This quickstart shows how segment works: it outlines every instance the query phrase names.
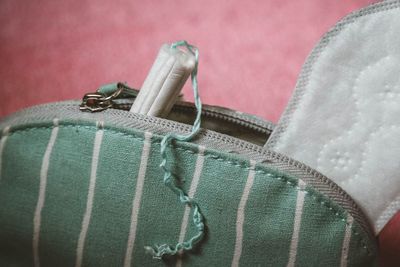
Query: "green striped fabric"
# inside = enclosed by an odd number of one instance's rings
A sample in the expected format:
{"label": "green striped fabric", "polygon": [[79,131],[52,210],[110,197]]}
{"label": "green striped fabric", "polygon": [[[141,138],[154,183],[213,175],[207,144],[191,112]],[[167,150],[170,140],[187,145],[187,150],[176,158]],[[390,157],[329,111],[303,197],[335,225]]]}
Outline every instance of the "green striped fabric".
{"label": "green striped fabric", "polygon": [[53,122],[27,125],[2,129],[0,149],[0,266],[357,266],[371,266],[375,264],[374,246],[356,222],[340,207],[298,179],[235,155],[223,153],[189,143],[172,144],[168,152],[168,163],[187,193],[198,202],[206,220],[206,237],[193,251],[174,257],[157,260],[145,253],[144,247],[164,243],[174,244],[190,237],[197,232],[192,223],[190,209],[181,205],[176,197],[162,182],[163,174],[160,168],[160,137],[148,132],[130,129],[114,128],[104,123],[86,124],[54,120]]}

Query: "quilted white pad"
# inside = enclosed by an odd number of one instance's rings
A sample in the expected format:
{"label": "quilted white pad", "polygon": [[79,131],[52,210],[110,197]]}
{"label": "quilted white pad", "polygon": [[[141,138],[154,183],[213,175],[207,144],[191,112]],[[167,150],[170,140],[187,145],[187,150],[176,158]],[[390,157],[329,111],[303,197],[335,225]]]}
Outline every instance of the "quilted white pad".
{"label": "quilted white pad", "polygon": [[365,212],[378,233],[386,223],[400,208],[400,1],[387,1],[366,8],[350,15],[341,21],[329,32],[325,35],[310,55],[304,67],[293,96],[284,114],[266,146],[271,149],[294,158],[316,169],[330,178],[338,184],[352,196]]}

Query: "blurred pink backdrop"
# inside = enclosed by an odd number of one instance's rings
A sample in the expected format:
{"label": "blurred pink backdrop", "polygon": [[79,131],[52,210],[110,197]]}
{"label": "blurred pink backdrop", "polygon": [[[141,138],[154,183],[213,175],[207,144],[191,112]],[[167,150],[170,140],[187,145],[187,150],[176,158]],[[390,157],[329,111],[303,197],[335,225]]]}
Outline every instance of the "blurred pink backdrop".
{"label": "blurred pink backdrop", "polygon": [[[258,115],[264,118],[277,122],[294,88],[297,76],[306,57],[321,36],[343,16],[374,1],[368,0],[349,1],[323,0],[274,1],[270,0],[244,1],[240,0],[162,1],[51,1],[47,0],[29,1],[0,0],[0,68],[1,94],[0,117],[34,104],[71,99],[79,99],[84,93],[94,91],[99,85],[116,81],[125,81],[133,87],[140,87],[162,43],[184,39],[200,48],[199,84],[203,103],[219,105]],[[386,236],[380,237],[383,244],[383,254],[393,254],[382,258],[400,261],[399,213],[391,228],[383,230]],[[184,93],[187,99],[192,100],[191,86],[185,86]]]}
{"label": "blurred pink backdrop", "polygon": [[[350,1],[325,0],[277,1],[268,0],[252,1],[219,1],[213,0],[191,1],[69,1],[25,1],[1,0],[0,5],[0,56],[2,62],[0,72],[2,103],[0,107],[0,116],[30,105],[80,97],[86,92],[95,90],[101,84],[117,81],[125,81],[136,87],[140,87],[162,43],[185,39],[199,47],[200,51],[199,83],[203,102],[225,106],[264,117],[276,122],[283,110],[294,87],[297,76],[306,57],[323,33],[345,15],[372,2],[368,0]],[[191,89],[187,85],[184,92],[191,100]]]}

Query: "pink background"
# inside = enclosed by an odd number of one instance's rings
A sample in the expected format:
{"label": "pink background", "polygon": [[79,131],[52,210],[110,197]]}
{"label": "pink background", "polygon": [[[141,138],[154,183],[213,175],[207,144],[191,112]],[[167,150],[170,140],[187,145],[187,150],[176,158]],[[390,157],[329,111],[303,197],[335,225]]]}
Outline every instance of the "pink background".
{"label": "pink background", "polygon": [[[199,82],[203,103],[219,105],[254,114],[277,122],[294,88],[297,76],[306,57],[323,33],[348,13],[373,2],[369,0],[350,1],[322,0],[273,1],[269,0],[245,1],[241,0],[223,1],[214,0],[156,1],[53,1],[47,0],[31,1],[0,0],[0,67],[1,95],[0,116],[4,116],[21,108],[40,103],[80,98],[84,93],[95,90],[99,85],[116,81],[126,81],[131,86],[140,87],[162,43],[185,39],[199,47],[200,51]],[[384,258],[388,262],[400,261],[400,213],[381,234]],[[186,86],[184,90],[187,99],[192,99],[191,86]]]}

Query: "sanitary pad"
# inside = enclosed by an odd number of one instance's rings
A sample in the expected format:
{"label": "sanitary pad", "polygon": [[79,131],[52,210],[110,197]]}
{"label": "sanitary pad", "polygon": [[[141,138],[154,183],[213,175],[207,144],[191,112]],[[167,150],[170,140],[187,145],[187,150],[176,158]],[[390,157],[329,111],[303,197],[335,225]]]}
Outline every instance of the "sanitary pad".
{"label": "sanitary pad", "polygon": [[311,53],[304,66],[292,98],[279,123],[266,145],[270,149],[292,157],[316,169],[333,180],[352,196],[368,216],[377,234],[400,207],[400,1],[386,1],[368,7],[352,14],[342,20],[330,31],[325,35]]}

